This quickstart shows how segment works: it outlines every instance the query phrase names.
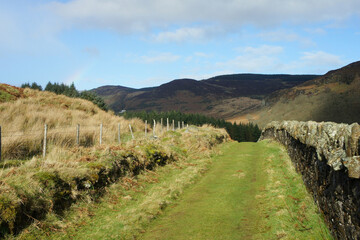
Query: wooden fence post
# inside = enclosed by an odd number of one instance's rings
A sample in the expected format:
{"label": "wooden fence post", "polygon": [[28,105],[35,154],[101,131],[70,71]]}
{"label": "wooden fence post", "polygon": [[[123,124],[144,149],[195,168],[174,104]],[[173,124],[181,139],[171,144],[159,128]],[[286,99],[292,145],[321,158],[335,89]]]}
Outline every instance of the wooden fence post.
{"label": "wooden fence post", "polygon": [[172,125],[172,130],[175,131],[175,122],[173,118]]}
{"label": "wooden fence post", "polygon": [[169,131],[169,118],[167,118],[167,131]]}
{"label": "wooden fence post", "polygon": [[129,127],[131,134],[133,140],[134,138],[134,137],[131,125],[129,123]]}
{"label": "wooden fence post", "polygon": [[162,134],[163,130],[163,118],[161,118],[161,123],[160,125],[161,127],[160,131]]}
{"label": "wooden fence post", "polygon": [[43,149],[43,158],[47,157],[46,156],[47,140],[47,124],[45,124],[44,129],[44,134]]}
{"label": "wooden fence post", "polygon": [[1,136],[1,125],[0,128],[0,163],[2,159],[2,158],[1,151],[2,153],[2,149]]}
{"label": "wooden fence post", "polygon": [[185,128],[185,125],[183,120],[182,123],[182,128]]}
{"label": "wooden fence post", "polygon": [[121,126],[119,122],[118,125],[118,143],[121,144],[121,139],[120,130]]}
{"label": "wooden fence post", "polygon": [[153,120],[154,125],[153,126],[153,134],[154,138],[156,135],[155,134],[156,126],[156,122],[157,121]]}
{"label": "wooden fence post", "polygon": [[180,129],[181,128],[180,121],[178,121],[178,129]]}
{"label": "wooden fence post", "polygon": [[100,141],[100,145],[102,145],[102,139],[103,129],[103,125],[101,122],[100,127],[100,135],[99,139]]}
{"label": "wooden fence post", "polygon": [[145,137],[147,137],[147,120],[145,120]]}
{"label": "wooden fence post", "polygon": [[76,134],[77,132],[76,139],[76,143],[79,147],[80,143],[80,124],[77,124],[77,130]]}

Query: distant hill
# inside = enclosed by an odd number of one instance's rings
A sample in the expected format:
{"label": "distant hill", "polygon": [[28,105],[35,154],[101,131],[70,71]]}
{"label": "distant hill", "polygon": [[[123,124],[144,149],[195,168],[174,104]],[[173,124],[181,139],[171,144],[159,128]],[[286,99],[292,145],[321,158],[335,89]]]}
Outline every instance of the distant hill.
{"label": "distant hill", "polygon": [[175,110],[187,113],[200,113],[216,117],[227,118],[245,113],[259,108],[264,98],[275,91],[293,87],[315,78],[319,75],[275,75],[253,74],[235,74],[231,75],[223,75],[204,80],[199,81],[192,79],[178,79],[157,87],[138,89],[134,89],[121,86],[104,86],[92,90],[102,97],[112,110],[116,112],[123,110],[134,110],[138,111],[147,110],[166,111]]}
{"label": "distant hill", "polygon": [[265,99],[265,105],[261,110],[253,112],[252,115],[261,126],[273,120],[298,120],[331,121],[341,123],[347,123],[360,122],[360,62],[355,62],[337,70],[330,71],[324,75],[289,89],[285,89],[274,92]]}

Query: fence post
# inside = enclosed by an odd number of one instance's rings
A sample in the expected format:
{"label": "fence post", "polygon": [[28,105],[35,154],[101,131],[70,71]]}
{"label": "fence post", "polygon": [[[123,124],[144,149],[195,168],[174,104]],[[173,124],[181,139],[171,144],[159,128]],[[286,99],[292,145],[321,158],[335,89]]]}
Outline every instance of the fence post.
{"label": "fence post", "polygon": [[77,124],[77,132],[76,139],[76,143],[79,147],[80,143],[80,124]]}
{"label": "fence post", "polygon": [[153,136],[155,137],[156,123],[156,122],[157,121],[153,120],[154,125],[153,126]]}
{"label": "fence post", "polygon": [[121,140],[120,129],[121,126],[119,122],[118,125],[118,143],[121,144]]}
{"label": "fence post", "polygon": [[169,118],[167,118],[167,131],[169,131]]}
{"label": "fence post", "polygon": [[145,137],[147,137],[147,120],[145,120]]}
{"label": "fence post", "polygon": [[100,127],[100,135],[99,139],[100,141],[100,145],[102,145],[102,139],[103,129],[103,125],[101,122]]}
{"label": "fence post", "polygon": [[185,128],[185,125],[183,120],[182,123],[182,128]]}
{"label": "fence post", "polygon": [[172,125],[172,130],[175,131],[175,122],[173,118]]}
{"label": "fence post", "polygon": [[43,150],[43,158],[47,157],[46,156],[47,141],[47,124],[45,124],[44,129],[44,135]]}
{"label": "fence post", "polygon": [[162,134],[163,130],[163,118],[161,118],[161,123],[160,125],[161,127],[160,131]]}
{"label": "fence post", "polygon": [[181,129],[180,121],[178,121],[178,129]]}
{"label": "fence post", "polygon": [[131,134],[133,140],[134,138],[134,137],[131,125],[129,123],[129,127]]}
{"label": "fence post", "polygon": [[0,163],[2,159],[1,151],[2,153],[2,149],[1,136],[2,138],[1,133],[1,125],[0,128]]}

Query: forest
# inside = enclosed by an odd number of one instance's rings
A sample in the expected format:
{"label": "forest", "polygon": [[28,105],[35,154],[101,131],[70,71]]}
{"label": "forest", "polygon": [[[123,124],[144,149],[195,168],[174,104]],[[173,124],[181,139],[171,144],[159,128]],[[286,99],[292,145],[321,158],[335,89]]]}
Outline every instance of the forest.
{"label": "forest", "polygon": [[261,135],[261,131],[258,125],[252,123],[244,124],[240,124],[232,123],[228,122],[223,119],[219,119],[199,114],[193,114],[183,113],[176,111],[161,112],[151,111],[148,112],[144,111],[138,112],[132,111],[128,111],[119,115],[123,116],[128,119],[137,117],[145,121],[146,119],[150,123],[154,120],[160,122],[161,119],[163,119],[163,124],[166,124],[166,120],[168,117],[171,125],[172,120],[174,120],[176,125],[178,121],[182,122],[183,120],[186,124],[200,126],[206,124],[212,125],[212,126],[220,128],[225,128],[228,133],[232,139],[241,142],[256,142]]}

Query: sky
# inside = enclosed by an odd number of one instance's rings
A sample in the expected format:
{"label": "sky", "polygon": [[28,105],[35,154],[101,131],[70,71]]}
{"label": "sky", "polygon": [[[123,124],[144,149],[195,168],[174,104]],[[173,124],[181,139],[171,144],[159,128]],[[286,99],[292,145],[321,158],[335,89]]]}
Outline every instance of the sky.
{"label": "sky", "polygon": [[204,79],[218,75],[240,73],[293,74],[322,74],[360,60],[360,0],[168,0],[0,0],[0,82],[17,86],[29,82],[36,82],[44,87],[49,81],[68,84],[74,83],[78,90],[87,90],[105,85],[118,85],[135,88],[157,86],[175,79],[183,78]]}

